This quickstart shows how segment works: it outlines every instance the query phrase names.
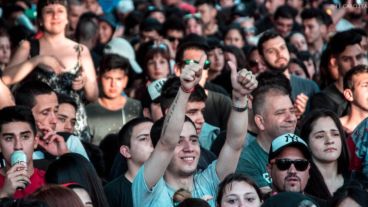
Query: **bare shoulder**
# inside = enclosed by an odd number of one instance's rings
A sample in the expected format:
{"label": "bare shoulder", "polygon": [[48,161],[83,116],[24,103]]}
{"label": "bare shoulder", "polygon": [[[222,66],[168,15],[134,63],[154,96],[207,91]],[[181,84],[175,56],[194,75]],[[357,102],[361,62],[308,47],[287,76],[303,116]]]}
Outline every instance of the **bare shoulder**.
{"label": "bare shoulder", "polygon": [[19,49],[29,50],[31,46],[30,41],[27,40],[23,40],[19,42],[19,47],[18,45]]}

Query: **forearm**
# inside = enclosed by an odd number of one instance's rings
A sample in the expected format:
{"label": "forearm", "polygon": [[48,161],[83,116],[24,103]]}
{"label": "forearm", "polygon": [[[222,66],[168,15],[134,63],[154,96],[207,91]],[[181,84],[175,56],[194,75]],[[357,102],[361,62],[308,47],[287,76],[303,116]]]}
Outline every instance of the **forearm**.
{"label": "forearm", "polygon": [[161,135],[160,142],[166,146],[170,147],[175,148],[179,140],[180,134],[182,130],[185,118],[185,113],[186,105],[188,101],[190,94],[185,92],[180,88],[177,95],[176,96],[167,113],[165,118]]}
{"label": "forearm", "polygon": [[15,105],[14,100],[14,99],[10,90],[2,81],[0,77],[0,109],[5,108],[3,107]]}
{"label": "forearm", "polygon": [[39,56],[32,58],[16,65],[10,66],[5,69],[4,72],[2,79],[5,84],[9,86],[10,85],[12,85],[18,83],[23,80],[26,76],[32,72],[35,67],[40,63],[40,56]]}
{"label": "forearm", "polygon": [[247,132],[248,124],[248,109],[245,110],[241,112],[235,110],[235,107],[242,108],[244,108],[248,106],[247,101],[248,101],[247,97],[242,100],[233,100],[233,105],[229,118],[227,125],[227,131],[226,140],[225,144],[228,144],[233,150],[240,151],[242,148],[244,143],[244,139]]}
{"label": "forearm", "polygon": [[95,81],[87,79],[84,88],[85,95],[88,101],[93,102],[97,100],[99,91],[98,88],[96,80]]}

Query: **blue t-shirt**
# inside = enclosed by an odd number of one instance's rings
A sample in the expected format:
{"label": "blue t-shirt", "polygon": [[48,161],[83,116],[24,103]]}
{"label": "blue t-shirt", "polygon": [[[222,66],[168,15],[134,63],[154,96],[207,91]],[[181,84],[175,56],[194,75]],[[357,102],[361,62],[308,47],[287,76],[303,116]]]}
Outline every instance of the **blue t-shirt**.
{"label": "blue t-shirt", "polygon": [[[157,183],[152,189],[148,189],[147,185],[144,178],[144,165],[139,170],[133,182],[132,189],[133,201],[134,207],[173,207],[173,196],[176,190],[172,188],[161,178]],[[217,175],[216,170],[216,165],[217,161],[213,161],[203,172],[199,172],[194,175],[194,183],[192,195],[193,198],[201,198],[204,196],[209,195],[213,197],[209,202],[211,207],[216,207],[216,197],[220,181]]]}

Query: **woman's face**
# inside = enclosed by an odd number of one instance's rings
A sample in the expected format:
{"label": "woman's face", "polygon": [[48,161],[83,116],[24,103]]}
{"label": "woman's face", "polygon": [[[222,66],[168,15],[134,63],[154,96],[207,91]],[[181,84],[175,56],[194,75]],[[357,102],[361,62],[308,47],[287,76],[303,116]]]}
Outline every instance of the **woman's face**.
{"label": "woman's face", "polygon": [[42,15],[41,24],[46,32],[54,34],[58,34],[64,32],[65,32],[65,28],[68,22],[67,17],[67,12],[66,7],[60,4],[52,4],[45,6],[42,10]]}
{"label": "woman's face", "polygon": [[216,48],[208,52],[208,59],[209,59],[211,63],[210,68],[210,70],[218,72],[221,72],[223,70],[225,62],[225,59],[223,51],[221,48]]}
{"label": "woman's face", "polygon": [[241,34],[237,29],[231,29],[226,35],[224,41],[226,46],[227,45],[232,45],[237,47],[241,49],[243,46],[244,48],[245,43]]}
{"label": "woman's face", "polygon": [[240,181],[234,181],[226,186],[224,192],[223,196],[221,199],[220,207],[236,207],[240,206],[247,207],[258,207],[262,204],[261,203],[260,199],[254,187],[243,181],[239,182]]}
{"label": "woman's face", "polygon": [[103,21],[102,20],[99,24],[99,34],[100,42],[101,44],[105,44],[108,43],[108,42],[111,38],[113,34],[113,28],[107,23]]}
{"label": "woman's face", "polygon": [[10,42],[9,38],[7,36],[4,36],[0,37],[0,65],[9,63],[11,51]]}
{"label": "woman's face", "polygon": [[295,33],[295,35],[294,33],[290,39],[290,43],[296,47],[298,51],[306,51],[308,50],[308,46],[305,38],[304,35],[303,35],[299,33]]}
{"label": "woman's face", "polygon": [[162,78],[166,78],[169,74],[170,70],[169,65],[169,61],[166,59],[160,54],[156,54],[151,59],[147,61],[147,74],[150,80],[154,81]]}
{"label": "woman's face", "polygon": [[201,36],[203,34],[202,25],[199,23],[193,18],[192,18],[188,20],[186,26],[186,32],[187,36],[189,34],[196,34]]}
{"label": "woman's face", "polygon": [[307,77],[304,71],[298,64],[294,63],[290,63],[288,69],[291,74],[298,76],[302,78],[306,79]]}
{"label": "woman's face", "polygon": [[309,145],[312,155],[313,160],[316,162],[324,162],[322,163],[331,162],[335,162],[340,156],[342,147],[341,136],[337,127],[332,118],[328,117],[321,117],[314,122],[312,130],[309,136]]}

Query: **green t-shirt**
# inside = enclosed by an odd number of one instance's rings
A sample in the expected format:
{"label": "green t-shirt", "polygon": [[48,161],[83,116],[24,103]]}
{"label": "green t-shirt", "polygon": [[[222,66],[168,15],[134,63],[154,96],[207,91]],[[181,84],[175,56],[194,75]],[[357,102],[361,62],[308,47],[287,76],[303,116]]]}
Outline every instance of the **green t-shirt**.
{"label": "green t-shirt", "polygon": [[243,148],[238,164],[236,171],[236,172],[241,173],[242,173],[248,176],[260,187],[271,186],[271,179],[268,173],[266,168],[268,161],[268,153],[266,152],[261,148],[256,140],[252,140],[250,144]]}

